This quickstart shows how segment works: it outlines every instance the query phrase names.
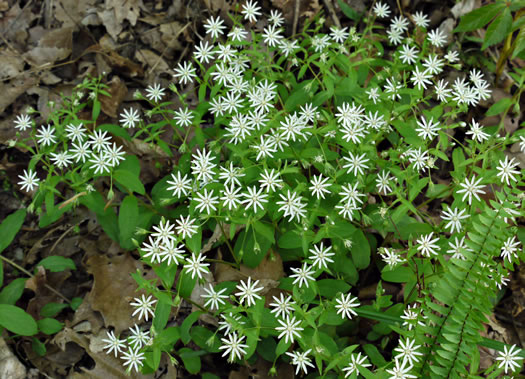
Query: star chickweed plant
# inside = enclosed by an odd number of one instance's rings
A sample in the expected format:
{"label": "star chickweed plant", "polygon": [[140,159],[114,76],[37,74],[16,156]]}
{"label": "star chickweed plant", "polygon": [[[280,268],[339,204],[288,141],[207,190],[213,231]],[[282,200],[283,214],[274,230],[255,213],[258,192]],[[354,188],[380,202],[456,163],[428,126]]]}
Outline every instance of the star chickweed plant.
{"label": "star chickweed plant", "polygon": [[[146,281],[140,272],[131,274],[146,293],[132,303],[143,328],[130,335],[131,344],[111,334],[105,342],[108,354],[119,354],[128,368],[146,373],[157,370],[162,352],[181,359],[187,371],[195,375],[200,369],[200,357],[184,346],[190,343],[210,353],[221,354],[231,362],[254,362],[259,355],[274,367],[281,360],[296,367],[296,374],[316,371],[321,375],[411,378],[465,374],[481,340],[482,320],[492,311],[492,301],[503,288],[510,271],[523,257],[523,231],[515,221],[523,215],[523,173],[507,151],[510,145],[524,139],[522,131],[506,136],[502,124],[482,126],[471,117],[477,106],[491,98],[491,90],[479,71],[461,72],[457,50],[439,29],[428,30],[428,17],[419,11],[412,19],[415,24],[378,1],[361,23],[341,29],[324,26],[322,18],[306,24],[302,33],[287,37],[278,11],[261,20],[261,7],[248,0],[228,22],[215,15],[204,22],[205,36],[173,71],[173,84],[154,83],[134,97],[147,111],[124,108],[118,124],[98,124],[101,96],[109,96],[101,79],[83,82],[44,125],[37,126],[24,114],[15,122],[22,133],[17,143],[34,155],[18,184],[34,196],[30,207],[38,212],[43,228],[80,204],[94,212],[105,233],[156,272],[157,280]],[[140,145],[142,150],[159,158],[158,168],[164,175],[151,187],[144,186],[140,176],[142,165],[129,146]],[[381,277],[374,300],[360,297],[370,271]],[[489,370],[512,370],[519,367],[516,355],[506,352]],[[382,281],[403,285],[402,300],[383,293]],[[170,321],[184,302],[195,310],[179,325]],[[283,275],[275,278],[258,266],[282,263]],[[374,323],[369,334],[360,335],[360,323],[367,318]],[[91,119],[80,118],[81,112],[89,105],[92,110]],[[357,342],[382,340],[378,347]]]}

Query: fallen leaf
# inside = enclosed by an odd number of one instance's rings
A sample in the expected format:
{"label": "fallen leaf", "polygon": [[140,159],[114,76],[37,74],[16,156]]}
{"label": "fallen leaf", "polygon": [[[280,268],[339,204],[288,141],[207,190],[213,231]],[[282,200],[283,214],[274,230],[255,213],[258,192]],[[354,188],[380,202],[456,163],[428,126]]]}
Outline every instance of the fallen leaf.
{"label": "fallen leaf", "polygon": [[117,118],[117,111],[124,99],[128,91],[128,90],[124,82],[120,80],[119,76],[114,76],[108,84],[108,88],[106,90],[111,96],[105,96],[103,95],[99,96],[102,111],[107,115],[114,118]]}
{"label": "fallen leaf", "polygon": [[39,41],[38,45],[24,54],[25,59],[37,67],[50,66],[55,62],[66,58],[71,54],[72,48],[72,38],[73,28],[69,27],[65,28],[55,29],[46,32],[43,37]]}
{"label": "fallen leaf", "polygon": [[147,49],[139,49],[135,54],[135,59],[142,63],[145,66],[149,67],[148,71],[160,73],[164,73],[169,71],[170,69],[168,65],[164,59],[160,56],[156,54],[152,51]]}
{"label": "fallen leaf", "polygon": [[26,369],[25,367],[12,352],[5,342],[5,340],[0,337],[0,372],[1,378],[12,379],[22,379],[26,378]]}

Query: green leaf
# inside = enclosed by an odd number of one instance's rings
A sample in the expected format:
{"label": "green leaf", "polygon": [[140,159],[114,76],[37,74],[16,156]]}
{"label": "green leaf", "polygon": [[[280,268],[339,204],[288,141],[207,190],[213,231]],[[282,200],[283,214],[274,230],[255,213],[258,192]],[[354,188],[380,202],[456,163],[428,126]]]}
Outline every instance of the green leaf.
{"label": "green leaf", "polygon": [[215,353],[221,352],[219,348],[221,345],[220,341],[217,335],[207,328],[197,325],[190,329],[191,340],[197,344],[201,348],[207,351]]}
{"label": "green leaf", "polygon": [[494,104],[487,110],[486,115],[487,116],[492,116],[500,114],[504,112],[512,103],[512,102],[511,98],[503,98]]}
{"label": "green leaf", "polygon": [[393,269],[393,270],[385,266],[381,273],[381,278],[386,281],[396,283],[403,283],[407,282],[411,278],[412,278],[414,274],[410,268],[405,266],[400,266]]}
{"label": "green leaf", "polygon": [[32,340],[32,350],[40,356],[42,357],[46,355],[47,350],[44,343],[43,343],[38,339],[33,337]]}
{"label": "green leaf", "polygon": [[95,99],[93,103],[92,114],[92,118],[94,121],[97,120],[97,119],[100,114],[101,109],[101,105],[100,101],[97,100],[99,99]]}
{"label": "green leaf", "polygon": [[171,313],[171,298],[168,296],[169,303],[165,299],[161,298],[158,303],[156,307],[155,312],[153,319],[153,325],[156,330],[163,330],[167,324]]}
{"label": "green leaf", "polygon": [[24,221],[26,214],[26,209],[21,209],[7,216],[4,221],[0,225],[0,253],[10,244],[20,229]]}
{"label": "green leaf", "polygon": [[495,4],[491,4],[481,7],[470,12],[461,17],[459,25],[454,29],[454,33],[461,32],[467,32],[475,30],[480,28],[488,24],[505,5],[501,3],[497,3]]}
{"label": "green leaf", "polygon": [[179,355],[183,362],[185,369],[191,374],[196,374],[200,372],[201,368],[201,362],[200,355],[206,352],[200,351],[195,351],[188,348],[184,347],[179,350]]}
{"label": "green leaf", "polygon": [[123,169],[117,169],[113,174],[114,179],[120,184],[132,192],[136,192],[142,195],[146,194],[145,193],[145,189],[143,185],[138,176],[131,172]]}
{"label": "green leaf", "polygon": [[321,295],[328,298],[333,298],[336,294],[340,292],[346,294],[350,289],[352,287],[342,280],[330,279],[324,279],[316,281],[317,286]]}
{"label": "green leaf", "polygon": [[162,350],[166,351],[170,351],[173,347],[176,342],[180,339],[180,331],[179,327],[169,327],[159,332],[159,333],[155,339],[155,344],[157,344]]}
{"label": "green leaf", "polygon": [[302,247],[302,239],[300,235],[298,234],[296,230],[290,230],[286,232],[279,238],[278,242],[278,246],[282,248],[289,249],[298,248]]}
{"label": "green leaf", "polygon": [[63,323],[60,322],[52,318],[45,318],[37,321],[38,329],[45,334],[50,335],[54,334],[60,331],[63,327]]}
{"label": "green leaf", "polygon": [[260,221],[256,221],[253,225],[258,234],[259,235],[265,238],[273,244],[274,243],[275,243],[274,231],[273,227],[270,226]]}
{"label": "green leaf", "polygon": [[350,19],[354,21],[359,21],[360,17],[359,13],[358,13],[343,1],[341,0],[337,0],[338,4],[345,15],[346,16]]}
{"label": "green leaf", "polygon": [[283,354],[287,351],[291,344],[291,341],[285,342],[285,338],[281,339],[277,345],[275,352],[275,355],[278,357]]}
{"label": "green leaf", "polygon": [[54,317],[63,310],[63,309],[68,307],[68,304],[60,303],[47,303],[42,307],[40,311],[40,315],[43,317]]}
{"label": "green leaf", "polygon": [[103,124],[98,126],[98,130],[106,131],[110,133],[115,136],[117,136],[125,140],[130,141],[131,141],[131,137],[130,136],[126,131],[125,129],[117,125],[111,124]]}
{"label": "green leaf", "polygon": [[32,316],[27,313],[22,309],[13,305],[4,304],[0,304],[0,325],[13,333],[24,336],[28,336],[35,335],[38,331],[37,323],[35,321]]}
{"label": "green leaf", "polygon": [[4,277],[3,260],[0,260],[0,287],[3,286]]}
{"label": "green leaf", "polygon": [[35,267],[41,266],[48,270],[52,272],[59,272],[64,271],[67,269],[76,270],[76,267],[72,259],[59,256],[49,256],[40,261]]}
{"label": "green leaf", "polygon": [[181,325],[180,328],[181,339],[184,344],[187,344],[191,339],[191,337],[189,331],[192,325],[199,319],[200,315],[204,313],[205,312],[199,311],[191,313],[187,318],[186,316],[186,318]]}
{"label": "green leaf", "polygon": [[[522,27],[519,32],[515,39],[514,44],[514,51],[513,49],[512,59],[516,58],[521,52],[525,50],[525,27]],[[525,16],[523,18],[525,21]]]}
{"label": "green leaf", "polygon": [[9,304],[14,305],[22,295],[25,288],[25,283],[27,279],[25,278],[19,278],[15,279],[5,287],[4,287],[0,293],[0,304]]}
{"label": "green leaf", "polygon": [[120,242],[121,246],[127,249],[133,249],[134,246],[131,240],[133,236],[138,223],[139,215],[138,202],[136,197],[132,195],[127,195],[123,200],[120,206],[118,219],[120,235]]}
{"label": "green leaf", "polygon": [[363,269],[367,267],[370,263],[371,249],[368,241],[365,235],[361,229],[357,229],[352,238],[353,244],[351,249],[351,253],[352,259],[357,269]]}
{"label": "green leaf", "polygon": [[512,16],[510,10],[506,7],[503,12],[493,21],[487,29],[482,47],[482,50],[484,50],[488,47],[498,43],[502,41],[507,35],[510,31],[512,24]]}

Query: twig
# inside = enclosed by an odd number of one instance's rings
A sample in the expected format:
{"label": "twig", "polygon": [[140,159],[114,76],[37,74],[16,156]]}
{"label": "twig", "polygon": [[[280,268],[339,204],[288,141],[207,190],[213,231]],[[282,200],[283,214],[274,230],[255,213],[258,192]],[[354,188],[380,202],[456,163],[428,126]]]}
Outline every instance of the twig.
{"label": "twig", "polygon": [[341,24],[339,19],[338,18],[331,0],[323,0],[323,1],[329,12],[335,25],[340,29],[341,29]]}
{"label": "twig", "polygon": [[300,6],[300,1],[302,0],[295,0],[295,6],[293,23],[292,36],[295,36],[297,29],[299,16]]}
{"label": "twig", "polygon": [[[0,254],[0,259],[11,265],[31,278],[35,278],[33,277],[35,276],[13,261],[1,255]],[[71,301],[57,290],[52,287],[46,283],[44,286],[55,294],[59,297],[61,298],[69,304],[71,303]]]}
{"label": "twig", "polygon": [[73,225],[64,232],[56,241],[53,245],[50,250],[50,254],[53,252],[56,247],[64,238],[67,234],[77,226],[80,224],[78,223]]}

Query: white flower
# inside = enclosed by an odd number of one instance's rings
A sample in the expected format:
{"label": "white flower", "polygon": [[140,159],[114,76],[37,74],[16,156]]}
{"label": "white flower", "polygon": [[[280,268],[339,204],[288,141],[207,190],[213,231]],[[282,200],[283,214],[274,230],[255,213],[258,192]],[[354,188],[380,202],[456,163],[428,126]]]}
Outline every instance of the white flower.
{"label": "white flower", "polygon": [[362,197],[366,197],[366,195],[362,194],[357,190],[358,182],[355,182],[354,185],[348,184],[341,187],[342,192],[339,193],[340,196],[342,196],[342,201],[347,202],[357,208],[358,204],[363,204],[363,200],[359,198]]}
{"label": "white flower", "polygon": [[278,321],[282,326],[274,328],[279,332],[282,332],[277,336],[280,340],[284,335],[285,339],[285,343],[288,343],[288,339],[292,344],[294,341],[294,337],[301,338],[299,331],[305,330],[301,326],[300,328],[301,320],[296,321],[295,316],[291,318],[288,314],[285,321],[278,319]]}
{"label": "white flower", "polygon": [[36,177],[36,173],[32,170],[28,170],[28,171],[24,169],[24,174],[22,175],[18,175],[19,178],[22,179],[18,184],[21,185],[21,189],[27,191],[25,192],[30,192],[34,190],[34,189],[38,187],[40,179]]}
{"label": "white flower", "polygon": [[283,294],[281,291],[280,296],[280,298],[273,296],[273,301],[274,299],[275,303],[270,303],[270,306],[275,308],[271,310],[271,313],[276,313],[276,317],[284,316],[289,315],[292,310],[293,312],[293,308],[292,305],[296,303],[293,301],[291,296],[289,296],[285,299]]}
{"label": "white flower", "polygon": [[[360,124],[354,123],[348,124],[350,123],[344,123],[342,126],[343,139],[347,142],[351,141],[355,144],[359,144],[365,136],[365,131],[364,127]],[[364,122],[364,124],[369,125],[369,119],[367,118]]]}
{"label": "white flower", "polygon": [[445,229],[450,227],[450,232],[453,233],[456,229],[459,233],[462,229],[461,220],[469,218],[471,216],[468,214],[463,214],[467,211],[465,209],[459,210],[458,208],[450,209],[444,210],[441,216],[443,220],[450,221],[445,225]]}
{"label": "white flower", "polygon": [[200,41],[200,42],[199,46],[196,46],[195,49],[194,55],[199,62],[208,64],[210,60],[212,60],[214,56],[215,52],[213,50],[214,46],[209,44],[208,41]]}
{"label": "white flower", "polygon": [[282,13],[276,10],[271,10],[270,12],[270,16],[268,20],[268,22],[277,26],[281,26],[284,22],[284,17],[283,19]]}
{"label": "white flower", "polygon": [[439,124],[437,121],[434,125],[432,117],[428,122],[422,115],[421,117],[421,122],[417,121],[417,125],[420,127],[415,130],[419,133],[417,134],[424,139],[428,139],[431,140],[436,136],[438,135],[437,131],[441,128],[439,128]]}
{"label": "white flower", "polygon": [[278,46],[281,39],[283,38],[281,34],[280,35],[281,31],[276,25],[269,25],[265,28],[264,28],[262,36],[264,41],[267,45],[271,47]]}
{"label": "white flower", "polygon": [[416,150],[411,150],[409,153],[409,161],[418,172],[422,170],[424,171],[428,166],[428,163],[429,159],[427,155],[427,151],[423,151],[421,150],[423,149],[419,148]]}
{"label": "white flower", "polygon": [[78,139],[78,142],[82,142],[86,135],[85,134],[85,129],[82,123],[77,124],[79,125],[69,124],[65,127],[65,131],[67,132],[66,136],[74,142]]}
{"label": "white flower", "polygon": [[164,94],[165,89],[161,88],[160,84],[157,83],[152,86],[151,85],[146,88],[146,96],[150,101],[154,101],[157,102],[161,100],[165,93]]}
{"label": "white flower", "polygon": [[463,202],[468,197],[468,204],[471,205],[472,201],[472,195],[479,201],[480,201],[478,194],[485,194],[485,191],[482,190],[483,185],[478,185],[482,180],[481,176],[477,181],[474,175],[470,181],[467,177],[465,180],[465,183],[460,183],[461,189],[456,192],[459,193],[464,193],[462,200]]}
{"label": "white flower", "polygon": [[296,279],[293,282],[293,284],[299,283],[299,287],[300,289],[304,283],[308,289],[309,285],[308,281],[316,279],[311,275],[315,272],[312,271],[312,266],[308,267],[306,262],[302,264],[304,265],[300,268],[291,268],[291,270],[295,273],[289,276]]}
{"label": "white flower", "polygon": [[289,217],[289,221],[291,221],[296,217],[298,222],[301,218],[306,216],[306,212],[305,210],[306,204],[302,203],[302,197],[298,195],[294,192],[290,192],[290,190],[287,190],[287,195],[279,194],[282,200],[275,203],[281,207],[277,211],[284,211],[283,217]]}
{"label": "white flower", "polygon": [[140,321],[144,316],[145,321],[148,321],[149,315],[154,316],[153,305],[158,301],[149,296],[146,298],[144,294],[139,298],[134,298],[134,302],[131,302],[130,305],[138,308],[132,313],[132,317],[137,314]]}
{"label": "white flower", "polygon": [[107,159],[105,154],[96,154],[94,153],[89,161],[89,162],[94,163],[89,167],[95,169],[94,173],[96,174],[101,173],[99,174],[104,174],[104,172],[110,172],[110,168],[112,167],[110,163]]}
{"label": "white flower", "polygon": [[353,212],[358,209],[355,205],[355,204],[350,201],[346,201],[343,199],[341,204],[336,206],[335,208],[341,210],[337,213],[341,215],[342,215],[343,218],[348,218],[351,222],[353,219]]}
{"label": "white flower", "polygon": [[447,98],[451,96],[450,93],[452,90],[449,88],[447,88],[448,84],[448,82],[441,78],[435,86],[435,92],[437,97],[439,101],[443,102],[447,102]]}
{"label": "white flower", "polygon": [[423,354],[417,351],[422,345],[418,345],[414,346],[415,342],[415,339],[410,340],[408,337],[405,341],[399,340],[399,346],[393,350],[400,354],[395,359],[401,358],[404,360],[406,359],[411,366],[415,362],[419,362],[418,356],[422,356]]}
{"label": "white flower", "polygon": [[453,254],[451,258],[466,260],[466,258],[461,250],[463,249],[469,251],[473,251],[467,247],[465,243],[465,239],[464,235],[460,240],[456,235],[454,243],[450,242],[448,243],[451,249],[447,250],[448,255],[449,254]]}
{"label": "white flower", "polygon": [[166,189],[169,190],[173,190],[173,196],[181,197],[181,195],[186,196],[188,195],[189,191],[191,191],[191,180],[185,174],[182,178],[180,172],[178,172],[176,177],[172,172],[171,176],[173,180],[171,181],[168,180],[166,183],[172,185]]}
{"label": "white flower", "polygon": [[134,368],[136,372],[139,372],[139,367],[142,367],[142,362],[144,359],[144,353],[139,352],[140,349],[134,349],[130,347],[128,351],[128,352],[123,353],[122,357],[121,357],[124,361],[125,359],[124,366],[129,366],[129,370],[133,369]]}
{"label": "white flower", "polygon": [[94,151],[100,152],[101,150],[104,151],[111,145],[111,136],[107,136],[107,132],[105,131],[100,130],[96,130],[93,135],[89,135],[89,142],[91,145]]}
{"label": "white flower", "polygon": [[[408,330],[410,331],[414,327],[416,322],[421,326],[425,326],[425,322],[418,320],[419,316],[420,309],[417,308],[415,303],[413,306],[408,305],[407,309],[405,310],[404,311],[404,315],[400,317],[405,320],[402,325],[403,326],[408,326]],[[426,316],[422,316],[424,320],[425,318],[426,320]]]}
{"label": "white flower", "polygon": [[336,255],[334,254],[336,253],[330,252],[332,246],[327,246],[329,247],[324,248],[323,242],[321,242],[319,247],[314,245],[313,249],[309,249],[309,252],[313,254],[308,258],[314,260],[312,264],[314,266],[318,265],[320,270],[322,267],[327,268],[327,263],[331,263],[335,262],[329,257]]}
{"label": "white flower", "polygon": [[316,176],[314,175],[311,180],[311,184],[312,184],[309,188],[316,197],[318,200],[321,196],[321,198],[325,199],[325,193],[329,194],[331,193],[327,188],[331,186],[331,183],[327,183],[328,179],[330,178],[325,178],[321,175]]}
{"label": "white flower", "polygon": [[434,55],[430,55],[423,61],[423,65],[429,73],[434,75],[439,74],[442,70],[443,62],[444,61],[437,56],[438,55],[432,54]]}
{"label": "white flower", "polygon": [[180,216],[180,218],[176,220],[177,225],[176,230],[178,234],[182,234],[182,238],[187,238],[185,237],[191,238],[196,232],[197,234],[198,226],[194,225],[195,221],[194,219],[190,219],[190,215],[189,214],[185,220],[184,216]]}
{"label": "white flower", "polygon": [[233,184],[229,187],[225,187],[223,195],[220,200],[222,200],[224,205],[228,207],[228,210],[236,209],[241,203],[239,191],[242,189],[240,188],[234,188]]}
{"label": "white flower", "polygon": [[54,134],[55,132],[55,128],[48,124],[46,129],[43,125],[36,136],[38,143],[42,144],[44,146],[50,145],[56,142],[56,138]]}
{"label": "white flower", "polygon": [[352,316],[357,316],[357,314],[353,308],[360,306],[360,304],[357,297],[352,298],[350,293],[346,297],[342,293],[340,299],[336,299],[337,305],[334,306],[337,310],[337,314],[341,314],[342,318],[348,317],[348,319],[352,319]]}
{"label": "white flower", "polygon": [[113,331],[107,331],[108,338],[106,339],[102,339],[102,342],[106,342],[108,344],[104,346],[103,345],[103,349],[108,349],[107,354],[110,354],[113,350],[115,357],[117,357],[117,353],[121,353],[123,348],[125,348],[125,342],[124,340],[120,340],[119,338],[115,336]]}
{"label": "white flower", "polygon": [[204,25],[204,26],[206,30],[206,34],[211,34],[212,38],[218,38],[219,35],[223,35],[223,29],[225,29],[224,22],[220,17],[216,17],[215,19],[212,17],[205,21],[207,22]]}
{"label": "white flower", "polygon": [[76,162],[82,161],[82,163],[85,163],[87,159],[91,154],[91,150],[89,148],[89,142],[85,142],[85,143],[77,145],[74,143],[72,143],[72,147],[69,151],[73,154],[69,157],[76,160],[74,161]]}
{"label": "white flower", "polygon": [[151,234],[151,237],[155,237],[159,239],[162,243],[166,243],[170,241],[171,240],[175,240],[175,238],[173,234],[174,224],[170,224],[169,220],[165,220],[163,217],[158,226],[153,226],[153,229],[155,232]]}
{"label": "white flower", "polygon": [[247,187],[248,194],[244,193],[243,195],[246,199],[241,202],[246,205],[246,208],[249,209],[253,206],[254,213],[255,211],[256,213],[259,206],[262,211],[264,209],[263,204],[268,202],[267,197],[269,196],[262,193],[263,188],[259,188],[258,192],[256,186]]}
{"label": "white flower", "polygon": [[201,294],[201,297],[208,299],[203,306],[207,307],[211,305],[210,309],[213,310],[214,308],[218,310],[219,308],[219,304],[223,305],[225,303],[223,299],[227,299],[229,295],[223,295],[223,293],[228,289],[226,288],[221,289],[217,293],[211,284],[209,284],[209,289],[205,288],[202,289],[207,293],[205,294]]}
{"label": "white flower", "polygon": [[401,263],[405,262],[405,259],[401,258],[399,254],[386,248],[380,248],[380,254],[383,260],[388,266],[392,268]]}
{"label": "white flower", "polygon": [[315,366],[311,363],[311,359],[307,356],[311,351],[311,349],[308,349],[307,351],[303,353],[295,352],[286,352],[286,355],[291,356],[292,360],[291,364],[297,366],[295,375],[298,375],[299,371],[302,369],[305,375],[307,372],[307,366],[314,368]]}
{"label": "white flower", "polygon": [[396,358],[394,368],[390,370],[386,370],[386,372],[392,375],[389,379],[414,379],[418,377],[410,374],[409,374],[413,367],[410,363],[407,368],[407,360],[403,359],[400,365],[399,361],[400,360]]}
{"label": "white flower", "polygon": [[248,277],[248,281],[242,281],[235,287],[240,291],[234,294],[237,296],[240,296],[240,303],[242,304],[246,301],[247,306],[255,305],[255,299],[261,299],[261,297],[256,293],[264,289],[261,287],[256,287],[259,282],[258,280],[251,282],[251,277]]}
{"label": "white flower", "polygon": [[402,87],[402,85],[397,82],[394,78],[390,78],[393,80],[391,82],[391,80],[387,78],[386,80],[387,84],[385,86],[385,92],[390,93],[391,93],[390,99],[393,100],[397,99],[401,99],[401,94],[400,96],[399,91]]}
{"label": "white flower", "polygon": [[151,260],[154,264],[156,260],[158,264],[159,263],[161,262],[162,254],[161,247],[160,249],[160,244],[161,240],[156,238],[152,238],[150,235],[148,240],[149,244],[145,242],[143,242],[143,247],[142,245],[141,250],[146,253],[141,257],[144,258],[149,258],[151,255]]}
{"label": "white flower", "polygon": [[167,261],[168,266],[172,264],[178,264],[179,262],[183,262],[185,258],[183,254],[184,250],[183,249],[183,245],[176,246],[176,242],[174,240],[170,240],[160,245],[160,249],[162,260],[162,262]]}
{"label": "white flower", "polygon": [[427,85],[431,85],[433,83],[429,80],[432,76],[428,74],[426,70],[425,70],[421,72],[419,70],[419,66],[416,66],[412,76],[410,80],[416,85],[418,89],[422,89],[420,88],[423,87],[423,89],[427,89]]}
{"label": "white flower", "polygon": [[402,37],[403,32],[399,30],[397,30],[391,27],[387,30],[387,34],[389,42],[394,45],[397,45],[401,43],[403,39],[403,35]]}
{"label": "white flower", "polygon": [[504,244],[501,250],[501,255],[500,255],[503,260],[508,259],[509,263],[511,262],[513,258],[518,258],[517,250],[520,243],[519,241],[515,241],[515,237],[514,235],[511,239],[510,236],[504,243]]}
{"label": "white flower", "polygon": [[393,177],[389,176],[389,172],[385,171],[381,171],[378,175],[376,181],[376,185],[378,189],[379,192],[383,192],[386,194],[392,193],[392,189],[390,188],[390,184],[389,182],[394,179]]}
{"label": "white flower", "polygon": [[245,30],[245,29],[241,27],[236,26],[228,33],[228,37],[232,37],[232,41],[237,41],[241,42],[241,41],[245,40],[248,34]]}
{"label": "white flower", "polygon": [[221,338],[223,345],[218,348],[222,350],[225,350],[222,356],[230,355],[228,359],[232,363],[236,358],[241,359],[242,355],[246,354],[245,348],[248,348],[248,345],[242,343],[245,336],[238,337],[237,333],[228,334],[228,338]]}
{"label": "white flower", "polygon": [[405,44],[402,48],[399,55],[402,62],[406,64],[412,64],[416,62],[418,57],[419,52],[416,47]]}
{"label": "white flower", "polygon": [[200,253],[198,255],[192,254],[191,258],[187,258],[187,263],[184,267],[186,271],[191,273],[192,279],[196,276],[200,279],[202,279],[202,274],[209,272],[207,268],[210,264],[208,263],[204,263],[205,256]]}
{"label": "white flower", "polygon": [[452,50],[448,52],[444,57],[449,63],[453,63],[457,61],[459,59],[459,55],[458,51],[452,51]]}
{"label": "white flower", "polygon": [[225,180],[224,185],[226,186],[230,185],[234,185],[241,186],[241,181],[240,183],[239,178],[246,176],[244,175],[246,174],[242,173],[240,168],[238,167],[234,167],[233,162],[230,162],[229,166],[225,167],[220,167],[221,172],[219,174],[219,179],[221,179]]}
{"label": "white flower", "polygon": [[428,27],[429,23],[429,21],[428,16],[419,11],[413,15],[413,20],[417,27],[418,26],[424,28]]}
{"label": "white flower", "polygon": [[505,344],[504,348],[504,352],[499,352],[499,356],[495,359],[501,361],[498,366],[498,368],[505,367],[505,375],[509,369],[513,371],[516,369],[520,368],[521,364],[517,363],[519,361],[524,359],[518,355],[521,353],[521,349],[515,347],[517,346],[513,344],[509,350]]}
{"label": "white flower", "polygon": [[474,119],[472,120],[471,129],[465,133],[468,135],[472,135],[472,139],[481,143],[489,138],[489,135],[482,130],[483,128]]}
{"label": "white flower", "polygon": [[120,115],[121,119],[120,118],[120,122],[124,124],[122,125],[126,128],[134,128],[136,124],[140,122],[140,119],[138,110],[133,108],[129,108],[131,109],[124,110]]}
{"label": "white flower", "polygon": [[446,36],[441,30],[437,29],[430,31],[427,36],[428,39],[432,45],[438,47],[442,47],[445,45],[446,41]]}
{"label": "white flower", "polygon": [[510,185],[510,181],[517,181],[517,178],[513,175],[520,175],[520,171],[514,169],[518,166],[518,162],[515,162],[515,158],[513,158],[509,161],[507,156],[505,156],[505,161],[500,161],[497,168],[498,172],[497,176],[501,179],[502,183],[504,182],[508,185]]}
{"label": "white flower", "polygon": [[193,117],[192,110],[191,112],[188,108],[182,109],[182,108],[177,111],[174,112],[174,116],[173,118],[177,121],[177,125],[183,127],[191,126],[194,115]]}
{"label": "white flower", "polygon": [[373,11],[377,17],[381,18],[385,18],[389,16],[390,14],[390,9],[388,5],[383,3],[379,1],[380,2],[375,3],[373,10]]}
{"label": "white flower", "polygon": [[349,35],[350,34],[346,31],[347,27],[340,29],[334,26],[333,25],[330,29],[331,31],[330,35],[335,42],[337,43],[341,43],[341,44],[345,42]]}
{"label": "white flower", "polygon": [[251,22],[256,22],[257,20],[257,16],[259,16],[262,14],[259,12],[261,9],[261,7],[257,6],[258,5],[250,0],[247,0],[245,4],[242,7],[242,11],[240,12],[244,15],[244,19],[248,20]]}
{"label": "white flower", "polygon": [[119,165],[120,161],[124,161],[126,152],[122,150],[122,146],[117,146],[114,142],[113,145],[106,148],[104,152],[104,156],[108,161],[110,166],[115,167]]}
{"label": "white flower", "polygon": [[139,349],[146,345],[150,340],[151,338],[149,335],[149,331],[142,331],[136,323],[134,328],[128,328],[131,333],[131,334],[128,338],[130,341],[130,345],[134,348]]}
{"label": "white flower", "polygon": [[24,131],[29,128],[31,128],[32,124],[31,118],[27,115],[17,115],[15,122],[14,120],[15,128]]}
{"label": "white flower", "polygon": [[216,205],[220,202],[218,200],[219,196],[213,196],[214,191],[212,190],[208,192],[208,190],[204,188],[204,193],[197,193],[193,200],[198,204],[194,207],[201,212],[207,211],[206,212],[208,215],[212,211],[217,211]]}
{"label": "white flower", "polygon": [[426,257],[430,257],[432,255],[438,255],[438,251],[440,250],[440,246],[433,244],[438,241],[439,241],[439,237],[432,240],[433,235],[433,231],[432,233],[426,235],[415,241],[420,245],[416,248],[422,255]]}
{"label": "white flower", "polygon": [[58,166],[58,168],[64,168],[68,166],[68,165],[72,163],[71,161],[72,157],[69,156],[67,152],[61,152],[59,153],[50,153],[51,158],[50,159],[54,164]]}
{"label": "white flower", "polygon": [[356,177],[358,172],[362,175],[364,175],[364,171],[363,170],[368,168],[368,166],[364,164],[370,160],[366,157],[364,153],[358,157],[357,153],[355,156],[352,152],[349,152],[349,157],[343,157],[344,160],[349,162],[341,167],[345,168],[349,168],[348,169],[347,173],[353,172]]}
{"label": "white flower", "polygon": [[409,24],[408,20],[404,17],[400,15],[401,16],[397,16],[392,20],[391,25],[392,29],[400,32],[404,32],[408,30],[408,26]]}
{"label": "white flower", "polygon": [[243,321],[241,321],[241,316],[239,315],[234,315],[230,312],[229,311],[228,315],[221,314],[220,317],[221,315],[222,320],[218,322],[219,326],[218,331],[225,329],[224,335],[229,335],[230,333],[230,329],[234,329],[238,326],[243,325],[246,323]]}
{"label": "white flower", "polygon": [[378,87],[374,87],[365,92],[368,94],[368,98],[373,101],[374,104],[376,104],[380,96],[379,92],[378,94],[379,89]]}
{"label": "white flower", "polygon": [[353,354],[351,356],[351,361],[348,365],[347,367],[343,368],[343,372],[345,372],[345,378],[346,378],[356,372],[356,375],[359,375],[359,366],[364,367],[371,367],[371,364],[365,363],[364,362],[366,361],[367,357],[365,356],[361,356],[361,355],[360,351],[357,355]]}
{"label": "white flower", "polygon": [[186,61],[181,64],[182,63],[178,63],[178,67],[174,69],[175,73],[173,76],[174,77],[179,79],[181,83],[185,85],[185,84],[190,83],[194,80],[192,79],[198,76],[195,73],[196,70],[190,62]]}

